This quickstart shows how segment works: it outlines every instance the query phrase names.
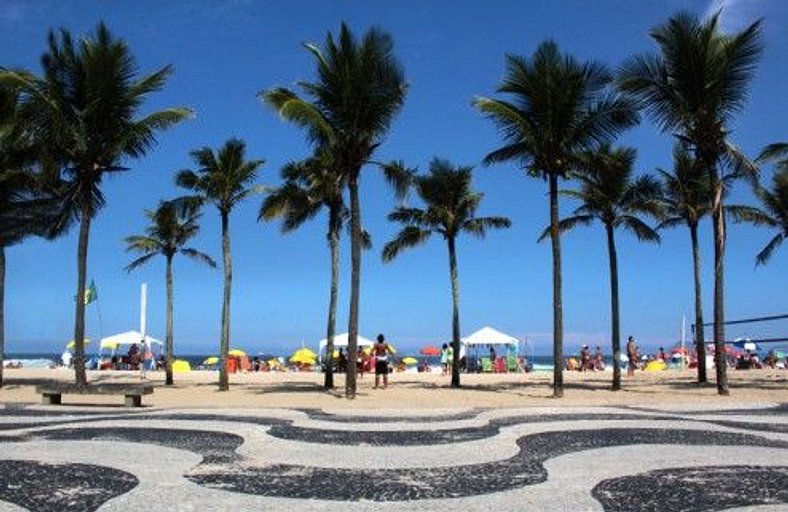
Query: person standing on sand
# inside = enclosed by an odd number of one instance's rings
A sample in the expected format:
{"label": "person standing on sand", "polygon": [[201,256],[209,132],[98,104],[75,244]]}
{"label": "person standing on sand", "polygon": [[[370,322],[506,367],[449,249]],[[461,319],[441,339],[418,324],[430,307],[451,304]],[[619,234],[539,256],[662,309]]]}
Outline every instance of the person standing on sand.
{"label": "person standing on sand", "polygon": [[594,358],[595,359],[594,364],[594,369],[602,372],[605,368],[604,357],[602,350],[600,346],[596,346],[596,350]]}
{"label": "person standing on sand", "polygon": [[441,359],[442,375],[448,375],[448,346],[445,342],[441,348]]}
{"label": "person standing on sand", "polygon": [[146,340],[142,338],[141,343],[141,361],[139,365],[140,372],[140,376],[142,380],[146,379],[147,375],[147,371],[149,366],[153,360],[153,355],[150,347]]}
{"label": "person standing on sand", "polygon": [[588,345],[583,344],[581,348],[580,354],[581,364],[580,371],[584,372],[589,371],[593,369],[591,365],[590,352]]}
{"label": "person standing on sand", "polygon": [[634,371],[636,368],[638,356],[638,349],[634,339],[632,336],[629,336],[626,348],[627,352],[628,362],[627,377],[634,377]]}
{"label": "person standing on sand", "polygon": [[374,387],[376,390],[379,386],[380,375],[383,375],[383,388],[386,389],[388,382],[388,372],[389,374],[388,360],[391,350],[389,346],[386,342],[383,334],[379,334],[377,337],[377,342],[373,347],[372,353],[375,363],[375,383]]}

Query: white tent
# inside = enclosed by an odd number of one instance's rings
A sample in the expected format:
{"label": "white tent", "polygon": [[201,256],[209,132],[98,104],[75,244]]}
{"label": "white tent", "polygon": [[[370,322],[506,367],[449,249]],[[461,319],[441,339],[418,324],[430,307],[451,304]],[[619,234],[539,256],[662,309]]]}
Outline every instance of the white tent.
{"label": "white tent", "polygon": [[[133,330],[103,338],[101,340],[100,345],[100,349],[116,350],[121,345],[141,344],[142,334],[138,331]],[[163,342],[148,335],[145,335],[145,340],[148,345],[152,347],[157,346],[162,346]]]}
{"label": "white tent", "polygon": [[[348,343],[348,333],[342,333],[334,336],[334,344],[335,348],[347,347]],[[357,338],[357,342],[359,347],[366,346],[370,346],[375,345],[373,341],[362,336],[358,334]],[[327,339],[322,339],[319,343],[319,353],[322,353],[327,343]]]}
{"label": "white tent", "polygon": [[519,341],[517,338],[501,332],[489,326],[486,326],[462,340],[462,343],[467,346],[478,345],[508,345],[513,346],[515,353],[519,345]]}

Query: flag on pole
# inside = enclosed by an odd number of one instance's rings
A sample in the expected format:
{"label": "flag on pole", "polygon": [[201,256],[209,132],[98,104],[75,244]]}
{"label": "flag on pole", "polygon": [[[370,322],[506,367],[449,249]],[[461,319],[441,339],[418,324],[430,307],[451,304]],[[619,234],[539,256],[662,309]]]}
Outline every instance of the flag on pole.
{"label": "flag on pole", "polygon": [[98,295],[94,280],[91,280],[90,286],[85,291],[85,296],[84,300],[86,305],[90,304],[98,299]]}
{"label": "flag on pole", "polygon": [[[91,280],[89,287],[85,289],[84,294],[84,304],[87,305],[94,302],[98,299],[98,295],[94,280]],[[75,297],[75,303],[76,301],[76,295]]]}

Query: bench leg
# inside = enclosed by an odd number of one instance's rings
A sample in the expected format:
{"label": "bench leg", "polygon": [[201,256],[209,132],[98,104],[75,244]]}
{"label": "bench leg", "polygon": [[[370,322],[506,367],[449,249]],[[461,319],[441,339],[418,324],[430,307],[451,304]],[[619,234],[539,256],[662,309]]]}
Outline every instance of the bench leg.
{"label": "bench leg", "polygon": [[141,407],[141,395],[126,395],[125,398],[125,406],[128,407]]}
{"label": "bench leg", "polygon": [[45,405],[59,405],[62,403],[62,399],[61,394],[42,394],[42,403]]}

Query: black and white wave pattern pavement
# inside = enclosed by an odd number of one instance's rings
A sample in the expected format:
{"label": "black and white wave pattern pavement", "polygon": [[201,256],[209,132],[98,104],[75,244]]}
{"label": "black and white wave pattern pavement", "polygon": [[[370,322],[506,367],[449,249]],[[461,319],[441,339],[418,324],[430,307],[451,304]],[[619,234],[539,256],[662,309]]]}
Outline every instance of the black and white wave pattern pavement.
{"label": "black and white wave pattern pavement", "polygon": [[788,510],[788,408],[784,403],[735,408],[730,405],[702,409],[618,408],[580,408],[564,407],[493,410],[343,412],[308,410],[159,410],[123,411],[116,409],[0,405],[0,511],[241,510],[280,510],[294,506],[305,510],[367,510],[526,510],[653,511]]}

